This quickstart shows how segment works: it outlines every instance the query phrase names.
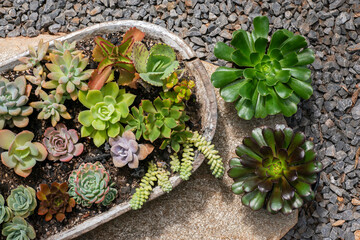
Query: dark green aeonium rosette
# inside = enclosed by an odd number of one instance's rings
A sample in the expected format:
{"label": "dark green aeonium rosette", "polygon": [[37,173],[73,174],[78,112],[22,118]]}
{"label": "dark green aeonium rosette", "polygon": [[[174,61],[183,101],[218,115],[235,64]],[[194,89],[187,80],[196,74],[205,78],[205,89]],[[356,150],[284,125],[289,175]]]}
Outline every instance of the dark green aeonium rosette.
{"label": "dark green aeonium rosette", "polygon": [[230,168],[228,175],[236,181],[232,186],[232,191],[236,194],[246,193],[242,197],[242,203],[254,210],[258,210],[266,205],[267,210],[272,213],[281,212],[289,215],[293,210],[302,206],[305,200],[312,200],[315,195],[311,185],[316,182],[318,173],[322,168],[322,164],[316,160],[316,154],[314,150],[314,144],[309,141],[305,141],[305,137],[303,133],[294,133],[293,130],[282,125],[278,125],[275,130],[268,128],[257,128],[253,130],[251,136],[244,138],[243,144],[237,147],[236,153],[240,158],[234,158],[230,160]]}
{"label": "dark green aeonium rosette", "polygon": [[239,68],[220,67],[212,74],[211,81],[216,88],[220,88],[220,93],[223,99],[227,102],[235,102],[239,117],[248,120],[252,118],[261,118],[279,113],[290,116],[296,113],[300,98],[307,99],[312,95],[313,91],[311,84],[311,72],[306,66],[314,61],[314,54],[312,50],[308,48],[305,38],[299,35],[295,35],[289,31],[284,29],[276,31],[273,35],[268,46],[269,19],[264,16],[255,17],[253,22],[254,28],[251,34],[243,30],[238,30],[233,33],[233,38],[231,42],[231,47],[222,42],[218,42],[214,49],[214,55],[218,58],[235,63]]}

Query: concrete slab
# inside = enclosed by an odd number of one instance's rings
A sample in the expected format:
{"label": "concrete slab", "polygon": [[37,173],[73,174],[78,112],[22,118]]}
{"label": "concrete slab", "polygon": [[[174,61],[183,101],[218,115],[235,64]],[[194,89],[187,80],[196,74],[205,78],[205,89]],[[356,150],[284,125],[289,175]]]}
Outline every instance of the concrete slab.
{"label": "concrete slab", "polygon": [[53,35],[43,34],[33,38],[24,37],[4,38],[0,38],[0,62],[28,50],[29,45],[33,46],[37,46],[38,43],[42,38],[44,42],[53,40],[66,34],[61,34]]}

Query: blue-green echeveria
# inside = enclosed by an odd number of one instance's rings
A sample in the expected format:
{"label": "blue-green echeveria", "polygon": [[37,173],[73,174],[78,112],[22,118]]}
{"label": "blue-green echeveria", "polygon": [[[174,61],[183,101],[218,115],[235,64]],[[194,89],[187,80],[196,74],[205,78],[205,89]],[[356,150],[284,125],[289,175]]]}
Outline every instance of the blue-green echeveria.
{"label": "blue-green echeveria", "polygon": [[4,224],[2,231],[2,235],[8,238],[5,239],[7,240],[31,240],[36,238],[36,233],[33,227],[25,220],[21,217],[14,217],[12,221]]}
{"label": "blue-green echeveria", "polygon": [[9,207],[5,206],[5,202],[4,198],[0,193],[0,224],[5,223],[3,222],[8,222],[13,216],[12,210]]}
{"label": "blue-green echeveria", "polygon": [[28,186],[19,185],[16,189],[11,190],[11,194],[9,196],[6,201],[8,206],[13,212],[15,216],[23,217],[25,218],[31,215],[34,211],[37,205],[36,197],[36,193],[34,189]]}
{"label": "blue-green echeveria", "polygon": [[0,129],[3,129],[6,123],[10,123],[10,125],[14,125],[17,127],[22,128],[27,126],[29,121],[28,116],[32,114],[33,108],[26,105],[28,101],[28,96],[30,92],[31,86],[26,84],[26,79],[22,76],[15,79],[15,81],[11,82],[4,78],[0,77]]}

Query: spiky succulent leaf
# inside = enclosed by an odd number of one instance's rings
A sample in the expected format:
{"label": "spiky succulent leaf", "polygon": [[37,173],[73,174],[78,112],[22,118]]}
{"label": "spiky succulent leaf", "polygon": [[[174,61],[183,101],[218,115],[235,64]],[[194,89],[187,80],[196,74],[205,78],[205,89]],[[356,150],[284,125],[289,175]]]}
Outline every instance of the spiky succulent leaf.
{"label": "spiky succulent leaf", "polygon": [[32,132],[27,131],[23,131],[16,135],[9,130],[0,130],[0,148],[8,150],[1,153],[1,159],[3,164],[9,168],[13,168],[16,174],[23,177],[27,177],[31,172],[37,161],[44,161],[47,156],[47,152],[45,147],[41,144],[37,142],[32,142],[34,135]]}
{"label": "spiky succulent leaf", "polygon": [[0,78],[0,129],[4,128],[5,124],[15,125],[17,127],[22,128],[27,126],[29,121],[28,116],[32,114],[33,108],[27,105],[30,86],[26,84],[26,79],[22,76],[15,79],[15,81],[11,82],[4,78]]}
{"label": "spiky succulent leaf", "polygon": [[116,197],[117,191],[110,182],[110,175],[104,167],[99,161],[95,163],[82,163],[78,169],[74,170],[71,174],[69,178],[69,188],[70,186],[69,194],[75,199],[76,203],[80,204],[86,207],[90,207],[94,204],[101,204],[105,206],[109,205]]}
{"label": "spiky succulent leaf", "polygon": [[120,122],[128,117],[129,113],[129,107],[135,99],[135,95],[125,92],[125,88],[120,90],[118,85],[113,82],[107,84],[100,90],[90,90],[87,92],[79,92],[79,99],[82,104],[90,110],[80,112],[78,119],[83,126],[81,130],[81,136],[84,137],[90,136],[93,140],[95,145],[99,147],[110,137],[115,137],[124,132],[124,128]]}
{"label": "spiky succulent leaf", "polygon": [[315,196],[311,186],[316,182],[316,175],[322,170],[322,164],[316,160],[316,155],[313,149],[314,145],[305,140],[305,136],[301,133],[294,133],[291,129],[281,125],[277,125],[275,130],[266,127],[262,129],[258,128],[254,129],[251,136],[244,138],[242,144],[236,150],[236,154],[240,157],[231,159],[230,164],[230,168],[228,175],[236,181],[232,186],[232,191],[236,194],[246,193],[242,198],[242,202],[254,210],[258,210],[266,205],[268,212],[275,213],[280,211],[286,214],[290,213],[295,209],[301,207],[304,200],[310,200]]}
{"label": "spiky succulent leaf", "polygon": [[227,102],[234,102],[239,116],[247,120],[254,118],[263,118],[269,115],[281,113],[288,117],[294,114],[297,110],[297,105],[301,98],[307,99],[312,95],[313,91],[310,78],[311,72],[306,66],[314,61],[314,54],[312,50],[307,48],[307,44],[305,38],[299,35],[295,35],[289,31],[285,30],[279,30],[274,33],[268,47],[267,35],[269,30],[269,21],[267,17],[263,16],[254,18],[254,31],[250,34],[243,30],[238,30],[233,33],[233,38],[231,42],[232,47],[220,42],[215,45],[214,51],[214,55],[219,58],[232,62],[241,68],[240,69],[225,67],[220,67],[211,75],[211,81],[216,88],[220,88],[220,93],[223,99]]}

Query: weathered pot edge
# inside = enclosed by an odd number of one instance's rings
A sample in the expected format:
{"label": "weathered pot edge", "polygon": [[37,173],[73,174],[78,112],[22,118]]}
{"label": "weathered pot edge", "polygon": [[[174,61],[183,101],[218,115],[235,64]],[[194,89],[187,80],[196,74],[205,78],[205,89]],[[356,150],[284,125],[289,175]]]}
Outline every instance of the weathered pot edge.
{"label": "weathered pot edge", "polygon": [[[72,41],[82,39],[91,36],[100,35],[117,31],[124,31],[132,27],[136,27],[145,33],[149,38],[158,39],[172,47],[179,53],[186,66],[192,73],[196,80],[197,90],[202,89],[207,94],[200,94],[196,96],[202,98],[201,103],[207,105],[201,107],[206,110],[202,112],[206,115],[202,119],[202,126],[203,136],[209,141],[211,141],[215,133],[217,121],[217,107],[216,98],[208,74],[200,60],[196,58],[196,54],[181,38],[160,26],[145,22],[133,20],[122,20],[97,24],[87,28],[74,32],[62,37],[57,38],[56,40],[63,41],[67,40]],[[81,223],[70,229],[61,232],[55,235],[49,237],[46,239],[59,240],[72,239],[92,230],[101,225],[117,217],[132,209],[127,201],[111,208],[107,211],[97,215]],[[11,69],[19,63],[18,59],[23,56],[26,56],[30,53],[28,51],[0,63],[0,72]],[[192,173],[201,165],[204,160],[204,156],[196,152]],[[160,187],[155,187],[149,199],[149,201],[154,199],[164,194]],[[171,183],[175,187],[182,182],[178,174],[170,178]],[[50,41],[50,46],[53,46],[54,41]],[[44,235],[39,238],[44,238]]]}

